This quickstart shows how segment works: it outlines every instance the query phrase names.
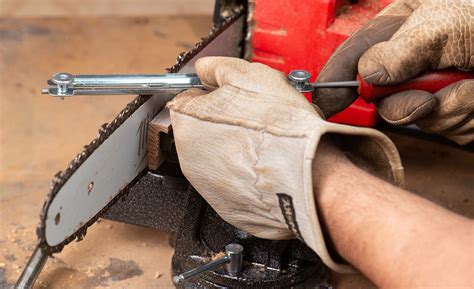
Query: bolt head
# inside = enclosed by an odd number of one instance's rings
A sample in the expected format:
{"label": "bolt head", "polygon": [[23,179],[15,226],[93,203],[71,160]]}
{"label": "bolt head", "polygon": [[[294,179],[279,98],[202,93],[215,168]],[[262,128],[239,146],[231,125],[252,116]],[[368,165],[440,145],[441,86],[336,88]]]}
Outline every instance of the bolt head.
{"label": "bolt head", "polygon": [[232,254],[241,254],[244,250],[243,246],[239,244],[231,243],[226,246],[225,249],[227,255]]}
{"label": "bolt head", "polygon": [[298,82],[304,82],[309,81],[310,77],[311,79],[311,75],[308,71],[302,70],[292,70],[288,76],[288,77],[291,81]]}
{"label": "bolt head", "polygon": [[69,73],[61,72],[62,73],[57,73],[53,75],[52,79],[51,79],[53,83],[61,85],[66,85],[72,83],[74,76],[73,75]]}

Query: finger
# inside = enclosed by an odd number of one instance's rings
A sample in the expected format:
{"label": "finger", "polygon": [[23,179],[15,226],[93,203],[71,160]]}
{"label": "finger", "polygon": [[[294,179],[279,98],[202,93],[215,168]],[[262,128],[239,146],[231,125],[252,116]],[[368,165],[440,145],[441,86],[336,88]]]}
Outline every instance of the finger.
{"label": "finger", "polygon": [[[390,40],[376,44],[361,56],[358,68],[360,74],[364,80],[377,85],[384,85],[400,83],[416,76],[429,69],[440,69],[448,67],[469,68],[469,58],[459,57],[464,54],[465,45],[460,44],[466,37],[465,26],[461,23],[466,20],[461,18],[463,7],[459,7],[457,12],[446,13],[447,7],[426,4],[419,7],[407,20],[393,36]],[[448,1],[439,1],[446,5],[450,5]]]}
{"label": "finger", "polygon": [[204,57],[197,60],[195,64],[195,68],[196,72],[204,86],[209,89],[209,88],[214,89],[219,87],[232,81],[231,74],[237,74],[241,76],[249,73],[249,62],[245,60],[237,58],[223,57]]}
{"label": "finger", "polygon": [[198,60],[195,65],[196,71],[205,87],[209,89],[214,89],[226,85],[231,85],[243,89],[259,93],[275,94],[296,93],[296,91],[289,83],[285,75],[281,72],[263,64],[257,63],[251,63],[242,59],[226,57],[205,57]]}
{"label": "finger", "polygon": [[[357,67],[360,56],[373,45],[382,41],[388,40],[398,29],[403,23],[407,16],[401,15],[382,15],[368,22],[364,27],[357,31],[338,48],[321,71],[316,82],[341,81],[355,79],[357,74]],[[348,88],[331,88],[315,90],[313,94],[313,102],[324,111],[327,118],[334,114],[343,110],[353,102],[357,97],[357,90]]]}
{"label": "finger", "polygon": [[411,90],[398,93],[382,99],[376,102],[377,109],[381,117],[389,123],[396,125],[408,125],[416,122],[430,114],[435,108],[437,104],[435,97],[433,94],[424,91],[416,90]]}
{"label": "finger", "polygon": [[452,84],[434,94],[437,101],[437,105],[433,112],[425,118],[417,122],[418,126],[427,132],[442,134],[459,144],[465,144],[474,141],[474,80],[465,80]]}
{"label": "finger", "polygon": [[193,99],[197,97],[209,93],[206,91],[201,89],[195,88],[191,88],[179,94],[171,101],[168,104],[169,107],[180,105],[183,103],[187,103],[191,101]]}
{"label": "finger", "polygon": [[413,32],[402,37],[378,44],[369,49],[360,59],[358,69],[362,78],[366,81],[376,85],[387,85],[400,83],[416,76],[422,72],[427,70],[431,67],[435,67],[440,55],[440,50],[432,47],[442,45],[440,41],[428,39],[422,40],[415,36],[418,32]]}

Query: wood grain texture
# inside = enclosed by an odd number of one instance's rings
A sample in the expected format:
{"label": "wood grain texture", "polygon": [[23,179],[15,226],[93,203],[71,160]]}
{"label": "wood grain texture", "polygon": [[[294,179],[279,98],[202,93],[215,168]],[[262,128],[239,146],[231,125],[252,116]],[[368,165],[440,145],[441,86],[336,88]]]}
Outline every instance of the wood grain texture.
{"label": "wood grain texture", "polygon": [[139,16],[162,15],[170,15],[195,14],[208,15],[212,14],[214,6],[214,0],[83,0],[79,1],[75,0],[0,0],[0,17],[65,17],[88,16]]}
{"label": "wood grain texture", "polygon": [[148,125],[148,133],[147,137],[148,153],[147,157],[148,159],[148,167],[152,170],[158,169],[160,165],[165,161],[165,157],[160,147],[160,133],[169,133],[171,129],[171,125],[170,112],[166,106]]}

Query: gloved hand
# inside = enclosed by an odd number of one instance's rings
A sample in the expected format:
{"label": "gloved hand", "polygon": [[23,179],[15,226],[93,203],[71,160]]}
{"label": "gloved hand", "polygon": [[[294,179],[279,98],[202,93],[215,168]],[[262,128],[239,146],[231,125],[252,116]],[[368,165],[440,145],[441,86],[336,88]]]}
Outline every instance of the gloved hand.
{"label": "gloved hand", "polygon": [[330,268],[340,272],[348,272],[350,267],[335,263],[328,252],[317,216],[312,183],[313,161],[322,135],[329,133],[346,135],[355,162],[377,174],[397,184],[403,183],[403,171],[396,148],[386,136],[372,129],[351,127],[326,122],[306,99],[291,86],[283,74],[264,65],[234,58],[210,57],[199,59],[195,65],[196,71],[205,87],[212,92],[192,89],[182,93],[168,104],[170,111],[176,147],[182,171],[191,183],[224,220],[237,227],[258,237],[270,239],[282,239],[299,238],[312,248]]}
{"label": "gloved hand", "polygon": [[[427,70],[454,67],[464,70],[474,69],[474,2],[467,0],[397,0],[361,29],[356,32],[338,48],[321,72],[318,81],[334,81],[355,79],[357,72],[367,81],[377,85],[385,85],[401,83]],[[474,80],[465,80],[451,85],[433,94],[422,91],[411,91],[401,92],[376,102],[379,113],[387,122],[397,125],[406,125],[414,123],[427,132],[441,134],[460,144],[466,144],[474,140]],[[321,108],[327,117],[343,110],[357,98],[356,89],[338,88],[340,89],[319,89],[313,93],[313,102]]]}

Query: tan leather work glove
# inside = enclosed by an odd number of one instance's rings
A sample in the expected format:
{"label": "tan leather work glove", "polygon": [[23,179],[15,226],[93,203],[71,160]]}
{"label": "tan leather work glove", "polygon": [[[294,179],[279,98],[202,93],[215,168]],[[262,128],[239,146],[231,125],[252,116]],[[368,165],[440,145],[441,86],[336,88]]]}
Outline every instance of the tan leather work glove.
{"label": "tan leather work glove", "polygon": [[397,184],[403,183],[403,171],[396,148],[386,136],[373,129],[352,127],[326,122],[306,99],[291,86],[283,74],[264,65],[234,58],[210,57],[199,59],[195,65],[196,71],[208,91],[194,89],[181,93],[169,105],[176,146],[182,171],[188,180],[225,221],[258,237],[270,239],[282,239],[299,238],[315,251],[327,266],[339,272],[349,272],[351,267],[335,263],[327,250],[316,211],[312,182],[312,165],[321,136],[327,133],[342,134],[352,141],[352,152],[367,169]]}
{"label": "tan leather work glove", "polygon": [[[474,0],[398,0],[391,4],[374,19],[355,33],[337,49],[318,77],[318,81],[354,80],[358,71],[365,81],[380,85],[389,85],[403,82],[428,70],[454,67],[464,70],[474,69]],[[397,125],[406,125],[414,123],[427,132],[441,134],[460,144],[466,144],[474,140],[474,80],[466,80],[451,85],[433,94],[422,91],[408,91],[395,94],[376,103],[379,113],[387,122]],[[343,110],[357,98],[356,89],[319,89],[313,95],[313,102],[321,108],[327,117]]]}

